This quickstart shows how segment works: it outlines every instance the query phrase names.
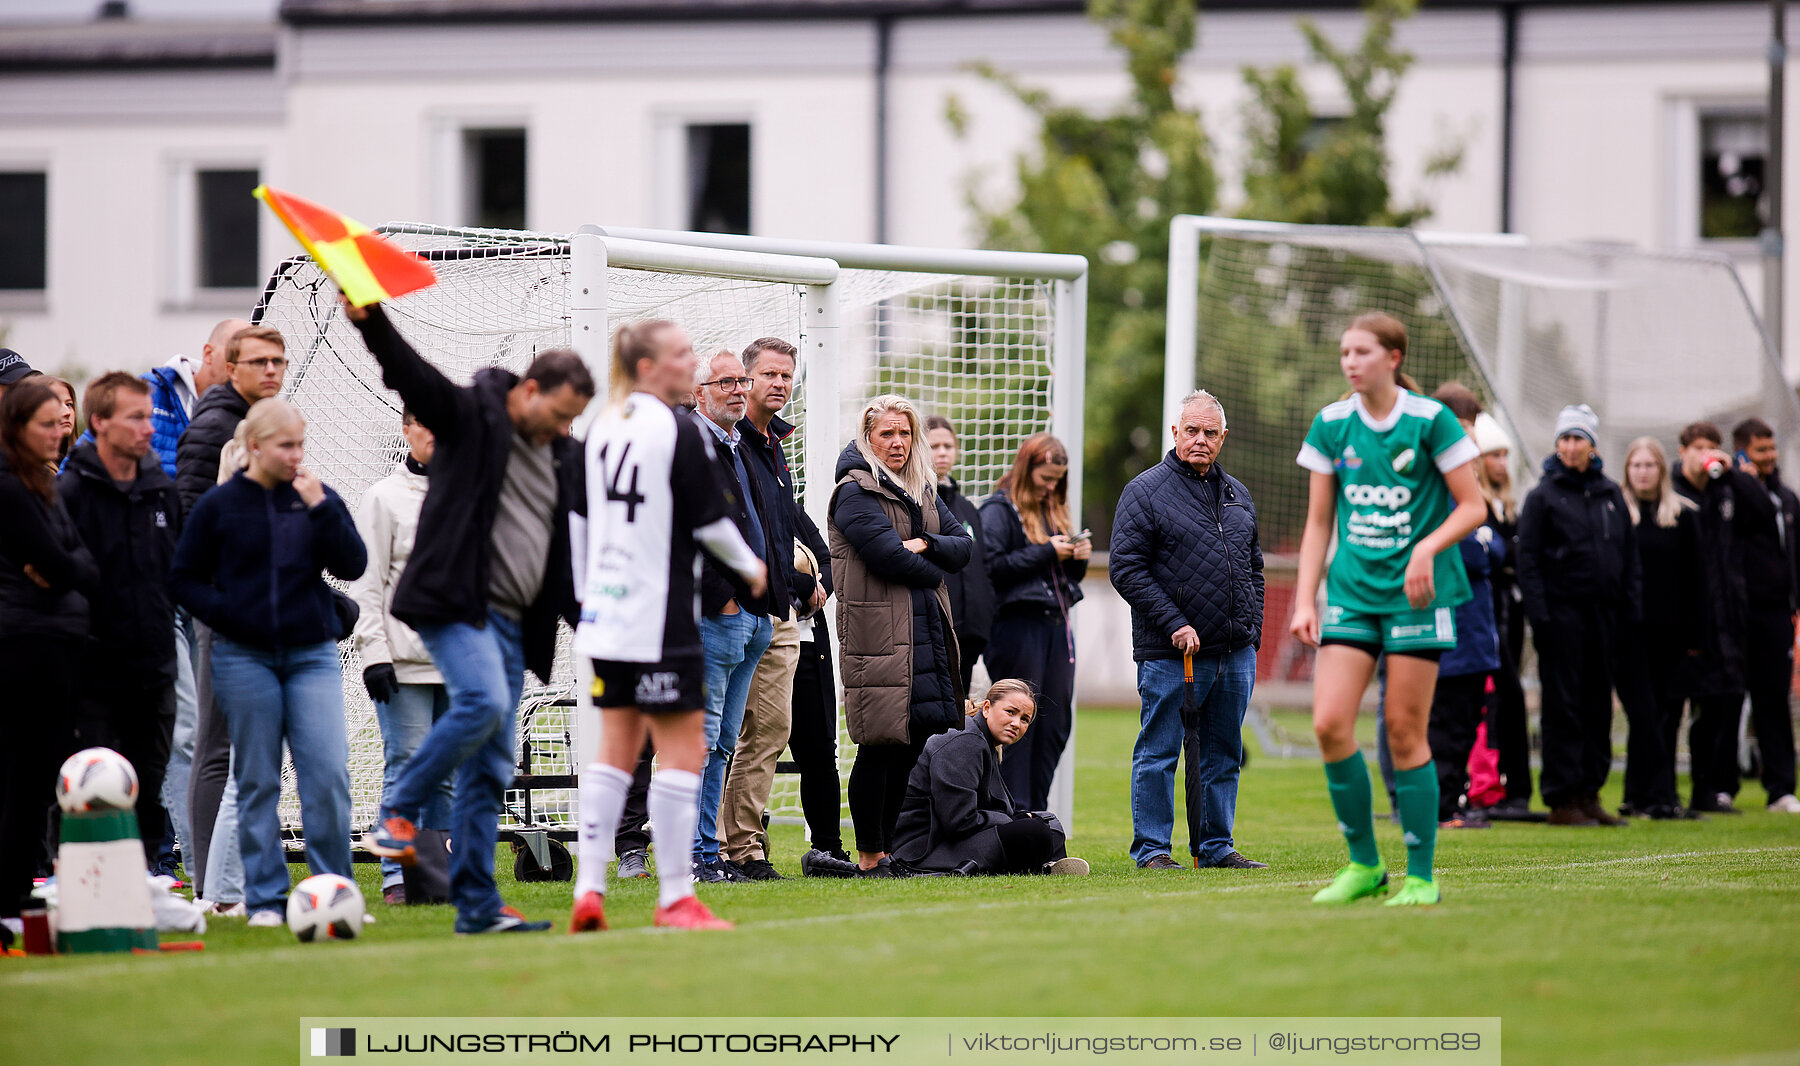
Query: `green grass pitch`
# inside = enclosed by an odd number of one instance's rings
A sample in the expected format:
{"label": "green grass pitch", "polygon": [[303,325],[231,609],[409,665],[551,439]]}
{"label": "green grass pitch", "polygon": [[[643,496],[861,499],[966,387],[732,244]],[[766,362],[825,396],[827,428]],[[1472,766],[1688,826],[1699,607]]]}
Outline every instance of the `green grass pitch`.
{"label": "green grass pitch", "polygon": [[[379,920],[355,943],[300,945],[284,929],[250,930],[241,921],[215,920],[200,954],[0,960],[0,1062],[291,1062],[298,1017],[374,1015],[799,1015],[1501,1016],[1506,1063],[1800,1063],[1800,818],[1763,813],[1760,787],[1745,785],[1746,816],[1612,830],[1513,825],[1443,835],[1437,853],[1445,903],[1434,910],[1401,912],[1370,903],[1324,910],[1307,901],[1344,859],[1316,761],[1253,758],[1242,785],[1236,838],[1243,852],[1273,864],[1272,871],[1138,872],[1129,861],[1128,767],[1136,714],[1091,709],[1080,720],[1075,852],[1094,863],[1088,879],[1023,878],[852,883],[818,880],[702,887],[702,896],[740,928],[724,934],[664,934],[648,928],[654,882],[615,885],[608,903],[613,932],[576,938],[563,934],[571,886],[502,884],[506,896],[530,916],[557,919],[556,933],[477,940],[451,937],[449,908],[370,908]],[[796,874],[801,831],[775,828],[777,866]],[[1380,822],[1381,848],[1392,867],[1405,861],[1397,827]],[[379,901],[375,867],[358,866],[367,897]]]}

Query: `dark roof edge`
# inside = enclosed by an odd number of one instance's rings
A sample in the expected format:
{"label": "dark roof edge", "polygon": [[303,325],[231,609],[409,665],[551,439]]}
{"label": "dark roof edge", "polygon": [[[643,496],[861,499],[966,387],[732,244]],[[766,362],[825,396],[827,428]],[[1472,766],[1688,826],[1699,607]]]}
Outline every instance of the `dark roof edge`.
{"label": "dark roof edge", "polygon": [[8,57],[0,48],[0,75],[53,72],[63,73],[106,71],[213,70],[275,69],[276,58],[273,48],[265,54],[245,54],[221,56],[148,56],[144,57],[89,55],[63,57],[52,55]]}

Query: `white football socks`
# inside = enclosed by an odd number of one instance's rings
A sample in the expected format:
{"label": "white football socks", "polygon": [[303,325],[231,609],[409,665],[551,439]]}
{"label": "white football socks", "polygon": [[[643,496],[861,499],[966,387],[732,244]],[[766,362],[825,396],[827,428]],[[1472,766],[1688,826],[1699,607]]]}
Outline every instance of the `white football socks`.
{"label": "white football socks", "polygon": [[652,825],[652,840],[658,860],[656,866],[659,883],[659,906],[667,907],[694,893],[689,861],[694,846],[698,814],[697,805],[701,779],[696,773],[676,769],[660,769],[652,777],[648,793],[648,811]]}
{"label": "white football socks", "polygon": [[588,765],[581,774],[579,794],[581,821],[575,894],[577,898],[590,891],[605,894],[607,868],[612,858],[614,841],[632,781],[631,775],[613,766],[597,762]]}

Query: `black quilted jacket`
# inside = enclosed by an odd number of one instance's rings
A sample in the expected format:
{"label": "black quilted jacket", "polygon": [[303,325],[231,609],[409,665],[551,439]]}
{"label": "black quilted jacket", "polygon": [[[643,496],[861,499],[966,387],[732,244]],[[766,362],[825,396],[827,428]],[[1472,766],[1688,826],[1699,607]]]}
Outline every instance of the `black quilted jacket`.
{"label": "black quilted jacket", "polygon": [[1192,625],[1202,642],[1201,655],[1213,656],[1260,645],[1264,605],[1264,576],[1256,513],[1248,489],[1216,464],[1202,477],[1169,452],[1159,464],[1130,481],[1119,499],[1111,540],[1110,580],[1132,609],[1133,656],[1136,661],[1180,658],[1170,638],[1183,625]]}

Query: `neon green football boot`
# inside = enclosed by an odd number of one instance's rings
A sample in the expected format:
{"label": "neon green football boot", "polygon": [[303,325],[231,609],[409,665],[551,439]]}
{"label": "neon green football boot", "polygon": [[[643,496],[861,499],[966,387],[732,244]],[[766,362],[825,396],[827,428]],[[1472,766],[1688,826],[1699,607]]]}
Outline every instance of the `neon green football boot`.
{"label": "neon green football boot", "polygon": [[1408,875],[1405,879],[1401,890],[1391,899],[1385,901],[1384,906],[1434,906],[1440,902],[1441,894],[1435,880],[1428,880]]}
{"label": "neon green football boot", "polygon": [[1366,866],[1352,861],[1338,871],[1331,885],[1317,892],[1311,900],[1316,904],[1346,904],[1362,898],[1386,894],[1388,887],[1388,877],[1385,865]]}

